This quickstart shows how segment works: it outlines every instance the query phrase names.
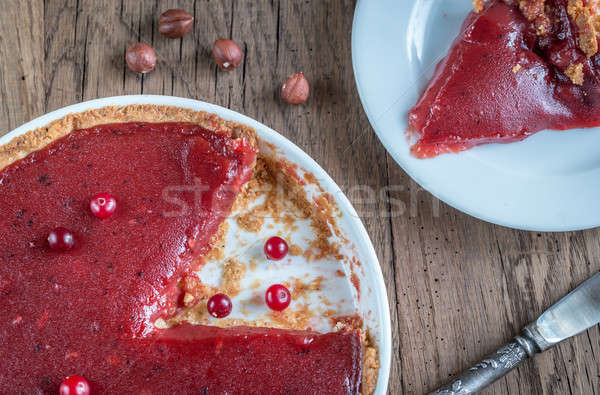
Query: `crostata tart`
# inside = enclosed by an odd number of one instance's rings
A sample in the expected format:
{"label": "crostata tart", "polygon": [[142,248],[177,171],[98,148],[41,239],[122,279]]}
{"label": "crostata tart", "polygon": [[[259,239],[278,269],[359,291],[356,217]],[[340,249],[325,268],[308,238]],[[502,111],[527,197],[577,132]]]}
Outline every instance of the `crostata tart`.
{"label": "crostata tart", "polygon": [[[355,394],[372,392],[377,367],[376,354],[358,325],[338,325],[340,330],[324,334],[298,327],[269,328],[233,320],[228,325],[192,324],[186,318],[194,304],[209,289],[191,273],[200,268],[221,241],[222,225],[241,196],[248,196],[249,182],[264,165],[260,157],[255,132],[250,128],[207,113],[172,107],[145,105],[108,107],[69,116],[22,135],[0,149],[0,304],[0,393],[57,393],[65,376],[83,376],[94,394],[107,393],[164,394],[168,393]],[[223,309],[217,305],[215,316]]]}

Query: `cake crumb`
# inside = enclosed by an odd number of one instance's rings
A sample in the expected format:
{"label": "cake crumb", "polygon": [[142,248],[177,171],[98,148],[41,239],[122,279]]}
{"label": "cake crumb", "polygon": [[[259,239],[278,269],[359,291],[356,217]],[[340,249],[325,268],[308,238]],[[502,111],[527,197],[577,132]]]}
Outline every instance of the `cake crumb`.
{"label": "cake crumb", "polygon": [[303,282],[302,279],[294,278],[291,286],[293,299],[297,299],[301,297],[306,297],[309,290],[310,291],[318,291],[322,290],[322,284],[323,280],[324,280],[322,276],[318,276],[308,283]]}
{"label": "cake crumb", "polygon": [[257,258],[252,258],[249,263],[250,269],[251,271],[255,271],[257,268],[258,267]]}
{"label": "cake crumb", "polygon": [[377,378],[380,365],[378,355],[378,350],[369,333],[363,333],[363,356],[361,388],[360,391],[362,395],[370,395],[374,393],[377,385]]}
{"label": "cake crumb", "polygon": [[572,64],[566,69],[565,73],[571,80],[573,84],[582,86],[584,81],[583,65],[582,63],[578,63],[576,64]]}
{"label": "cake crumb", "polygon": [[516,73],[523,67],[519,64],[515,65],[512,69],[512,72],[515,73]]}
{"label": "cake crumb", "polygon": [[201,280],[194,274],[190,274],[185,276],[180,283],[181,290],[185,293],[191,294],[195,301],[206,300],[211,296],[218,292],[218,290],[211,286],[203,284]]}
{"label": "cake crumb", "polygon": [[322,286],[323,278],[322,276],[318,276],[309,283],[309,289],[312,291],[320,291],[322,290]]}
{"label": "cake crumb", "polygon": [[154,323],[154,327],[160,329],[165,329],[169,328],[169,326],[166,321],[162,318],[158,318]]}
{"label": "cake crumb", "polygon": [[272,321],[282,326],[291,328],[308,330],[309,324],[309,320],[315,316],[315,312],[311,310],[307,304],[302,304],[300,305],[296,304],[293,310],[289,308],[283,311],[270,311],[267,315]]}
{"label": "cake crumb", "polygon": [[580,49],[585,53],[588,58],[594,55],[598,52],[598,42],[596,36],[595,24],[589,7],[584,5],[583,0],[569,0],[567,8],[568,15],[570,16],[577,27],[579,31],[578,42]]}
{"label": "cake crumb", "polygon": [[484,6],[484,1],[482,0],[472,0],[473,6],[474,9],[476,13],[478,13],[483,10]]}
{"label": "cake crumb", "polygon": [[250,286],[251,289],[257,289],[261,286],[261,282],[257,279],[255,279]]}
{"label": "cake crumb", "polygon": [[597,36],[600,35],[600,13],[594,13],[593,17],[592,18],[592,22],[597,35]]}
{"label": "cake crumb", "polygon": [[[547,34],[551,27],[551,22],[545,8],[545,0],[519,0],[519,9],[528,21],[532,22],[538,36],[542,36]],[[508,3],[512,5],[512,2]]]}
{"label": "cake crumb", "polygon": [[295,244],[291,244],[289,247],[288,251],[291,256],[298,256],[302,255],[303,251],[301,247]]}
{"label": "cake crumb", "polygon": [[239,227],[244,230],[248,232],[258,233],[261,229],[264,223],[266,213],[262,205],[254,208],[249,211],[238,216],[236,221]]}
{"label": "cake crumb", "polygon": [[246,265],[233,257],[225,262],[223,266],[223,270],[221,282],[221,288],[223,292],[231,297],[238,295],[241,291],[241,281],[245,275],[246,271]]}
{"label": "cake crumb", "polygon": [[307,284],[300,279],[296,278],[295,278],[291,281],[293,281],[292,290],[292,300],[296,300],[302,297],[306,297],[306,294],[308,290],[308,284]]}
{"label": "cake crumb", "polygon": [[544,4],[546,0],[519,0],[519,7],[524,16],[530,21],[534,21],[536,18],[545,13]]}
{"label": "cake crumb", "polygon": [[194,296],[190,293],[186,292],[184,295],[183,300],[183,302],[185,306],[189,306],[193,303],[194,299]]}
{"label": "cake crumb", "polygon": [[224,259],[225,253],[225,248],[226,236],[229,228],[229,224],[224,221],[220,226],[217,232],[213,237],[211,241],[212,248],[206,256],[206,260],[211,261],[218,261]]}
{"label": "cake crumb", "polygon": [[332,317],[331,320],[333,327],[337,330],[353,330],[360,329],[364,326],[364,322],[362,318],[357,313],[352,315],[340,316]]}

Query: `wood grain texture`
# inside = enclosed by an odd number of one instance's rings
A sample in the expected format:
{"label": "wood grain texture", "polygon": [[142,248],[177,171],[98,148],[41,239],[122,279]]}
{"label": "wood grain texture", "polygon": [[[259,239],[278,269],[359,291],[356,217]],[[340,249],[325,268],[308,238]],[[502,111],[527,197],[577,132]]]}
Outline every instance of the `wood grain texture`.
{"label": "wood grain texture", "polygon": [[[115,95],[146,93],[175,95],[208,101],[242,112],[286,135],[320,163],[349,196],[362,218],[378,252],[388,291],[393,323],[393,359],[389,392],[393,394],[421,394],[432,389],[509,339],[546,308],[600,268],[600,232],[596,230],[570,233],[542,234],[512,230],[481,222],[440,203],[420,188],[389,157],[373,133],[360,104],[352,75],[350,41],[354,4],[353,0],[154,1],[106,0],[4,0],[0,14],[0,134],[44,113],[83,100]],[[529,362],[483,393],[488,394],[600,394],[600,330],[595,328]],[[196,17],[193,32],[181,39],[168,39],[157,34],[157,17],[162,11],[174,7],[186,9]],[[153,46],[158,54],[157,70],[142,76],[128,71],[123,60],[126,47],[139,39]],[[222,36],[237,40],[246,55],[236,72],[220,72],[211,58],[212,41]],[[279,100],[278,91],[284,76],[302,70],[311,83],[311,98],[305,106],[289,106]]]}
{"label": "wood grain texture", "polygon": [[43,7],[41,1],[25,2],[18,0],[6,0],[1,4],[0,19],[0,91],[1,95],[0,104],[0,130],[10,130],[31,119],[43,114],[45,109],[44,104],[44,75],[43,71],[44,57],[43,40],[44,36],[43,19]]}

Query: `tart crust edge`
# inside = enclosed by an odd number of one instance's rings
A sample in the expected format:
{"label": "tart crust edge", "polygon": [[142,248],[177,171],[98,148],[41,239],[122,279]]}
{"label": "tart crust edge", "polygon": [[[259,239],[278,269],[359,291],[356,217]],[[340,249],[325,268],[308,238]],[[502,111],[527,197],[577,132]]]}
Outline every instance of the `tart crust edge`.
{"label": "tart crust edge", "polygon": [[34,129],[16,137],[6,144],[0,146],[0,171],[10,165],[34,152],[42,149],[53,142],[67,135],[76,130],[89,128],[95,126],[105,124],[127,122],[191,122],[212,131],[224,131],[234,138],[245,138],[252,146],[257,147],[256,133],[254,129],[246,125],[231,121],[224,120],[215,114],[173,106],[146,104],[134,104],[122,106],[109,106],[87,110],[83,112],[69,114],[42,127]]}

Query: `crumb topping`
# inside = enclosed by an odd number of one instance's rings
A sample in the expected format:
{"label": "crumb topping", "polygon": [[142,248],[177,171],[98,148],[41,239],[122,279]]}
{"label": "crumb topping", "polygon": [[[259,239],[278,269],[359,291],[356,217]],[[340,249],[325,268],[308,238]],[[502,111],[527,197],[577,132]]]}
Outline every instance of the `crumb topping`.
{"label": "crumb topping", "polygon": [[594,21],[590,7],[584,5],[583,0],[569,0],[567,8],[567,12],[572,19],[579,30],[578,41],[580,48],[586,55],[588,57],[595,55],[598,51],[598,43],[596,35],[596,31]]}
{"label": "crumb topping", "polygon": [[308,291],[320,291],[322,288],[323,276],[319,276],[307,283],[297,278],[293,279],[291,286],[293,299],[296,300],[299,298],[308,296]]}
{"label": "crumb topping", "polygon": [[226,261],[223,266],[223,271],[221,279],[221,287],[220,287],[225,294],[231,297],[238,295],[241,291],[241,282],[245,275],[246,271],[246,265],[241,262],[235,258],[231,258]]}
{"label": "crumb topping", "polygon": [[[589,58],[598,53],[598,37],[600,34],[600,16],[597,12],[598,4],[598,0],[568,0],[567,7],[567,12],[571,20],[577,29],[577,42],[580,50]],[[504,0],[504,2],[510,5],[517,5],[522,13],[533,25],[537,34],[541,36],[548,34],[551,30],[552,24],[549,16],[552,11],[545,0],[517,0]],[[584,79],[583,68],[583,64],[577,63],[569,66],[565,73],[575,85],[582,85]],[[473,0],[474,6],[477,13],[483,8],[479,1]],[[517,72],[522,68],[518,64],[512,69],[513,73]]]}
{"label": "crumb topping", "polygon": [[364,346],[363,351],[363,367],[361,385],[360,391],[362,395],[372,395],[376,389],[378,373],[380,366],[378,355],[378,350],[373,339],[371,337],[369,331],[363,333],[363,342]]}
{"label": "crumb topping", "polygon": [[291,244],[289,245],[289,249],[288,251],[291,256],[299,256],[303,254],[303,251],[301,247],[295,244]]}
{"label": "crumb topping", "polygon": [[578,85],[583,85],[584,80],[583,65],[582,63],[575,63],[577,64],[572,64],[566,69],[565,74],[566,75],[570,78],[573,84]]}
{"label": "crumb topping", "polygon": [[519,0],[519,8],[525,17],[531,22],[532,21],[537,34],[541,36],[545,35],[549,32],[551,25],[550,19],[545,11],[545,0]]}
{"label": "crumb topping", "polygon": [[338,330],[346,330],[361,329],[364,323],[362,318],[357,313],[352,315],[340,316],[334,317],[331,319],[334,324],[334,327]]}
{"label": "crumb topping", "polygon": [[268,313],[269,316],[273,322],[279,323],[284,327],[291,326],[292,328],[305,330],[310,327],[309,322],[311,318],[315,317],[315,313],[308,304],[300,304],[296,303],[296,308],[292,309],[288,309],[281,311],[272,311]]}
{"label": "crumb topping", "polygon": [[237,220],[236,221],[239,227],[247,231],[256,233],[260,231],[264,223],[265,217],[267,214],[264,204],[256,207],[251,210],[237,216]]}
{"label": "crumb topping", "polygon": [[[212,247],[206,257],[206,260],[220,260],[224,259],[225,243],[225,237],[229,228],[229,224],[227,222],[223,222],[220,226],[217,232],[213,237],[211,241],[211,245]],[[238,198],[236,201],[240,199]]]}
{"label": "crumb topping", "polygon": [[[234,211],[245,211],[236,217],[236,221],[239,227],[248,232],[258,233],[263,227],[265,218],[270,218],[276,223],[283,223],[285,231],[293,231],[297,229],[296,221],[300,219],[308,219],[315,235],[314,239],[309,242],[309,247],[304,251],[297,245],[290,245],[290,253],[293,257],[302,255],[309,260],[320,259],[328,256],[339,257],[339,245],[329,240],[333,234],[340,235],[335,219],[335,204],[332,196],[326,193],[320,193],[312,202],[308,197],[304,188],[305,180],[298,177],[295,169],[292,164],[282,159],[277,161],[259,155],[255,167],[255,172],[246,189],[241,193],[234,206]],[[251,208],[248,207],[263,195],[265,200]]]}
{"label": "crumb topping", "polygon": [[484,1],[482,0],[472,0],[474,10],[478,13],[483,10],[484,6]]}

